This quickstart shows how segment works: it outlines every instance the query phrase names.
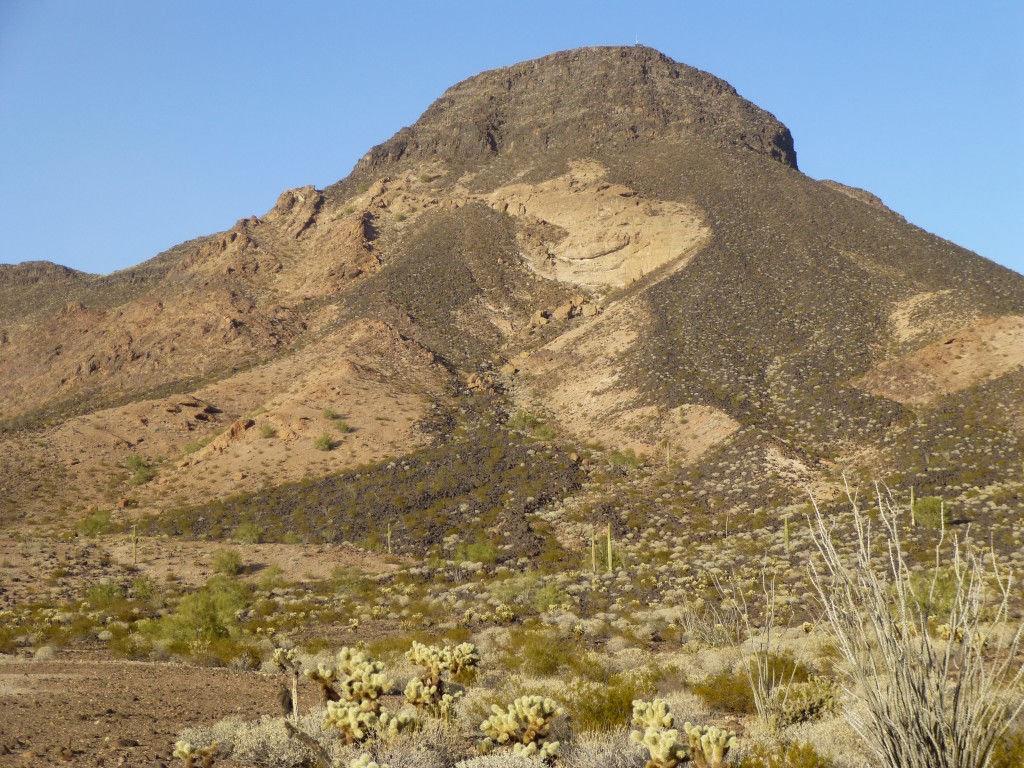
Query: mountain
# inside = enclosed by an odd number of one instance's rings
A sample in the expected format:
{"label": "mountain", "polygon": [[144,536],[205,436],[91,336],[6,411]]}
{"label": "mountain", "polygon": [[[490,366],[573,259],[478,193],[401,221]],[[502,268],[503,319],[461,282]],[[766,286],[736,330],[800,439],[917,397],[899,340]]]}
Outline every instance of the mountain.
{"label": "mountain", "polygon": [[156,529],[184,535],[223,536],[245,518],[276,538],[290,531],[315,540],[372,537],[386,519],[404,525],[396,546],[443,545],[452,531],[505,531],[524,551],[543,552],[545,524],[537,516],[552,499],[578,504],[587,520],[610,518],[637,531],[652,514],[713,528],[723,516],[761,522],[804,501],[806,488],[833,495],[847,476],[943,496],[967,519],[997,519],[1021,511],[1024,470],[1024,277],[913,226],[868,192],[802,175],[790,130],[717,78],[639,46],[573,50],[478,75],[450,88],[411,126],[368,152],[345,179],[323,190],[307,187],[283,192],[272,209],[111,276],[87,275],[44,262],[0,267],[0,524],[78,520],[87,509],[119,506],[126,521],[149,511]]}

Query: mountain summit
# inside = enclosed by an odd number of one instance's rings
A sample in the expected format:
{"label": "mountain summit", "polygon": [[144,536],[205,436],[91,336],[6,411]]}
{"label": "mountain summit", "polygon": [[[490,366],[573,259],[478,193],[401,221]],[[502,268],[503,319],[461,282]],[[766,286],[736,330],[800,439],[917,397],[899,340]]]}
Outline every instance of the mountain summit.
{"label": "mountain summit", "polygon": [[566,151],[577,153],[694,136],[763,153],[796,169],[796,154],[789,130],[770,114],[741,98],[728,83],[707,73],[676,62],[652,48],[636,47],[582,48],[479,74],[452,87],[426,111],[418,122],[374,149],[360,162],[359,169],[378,168],[404,158],[424,160],[440,156],[472,162],[503,154],[521,158]]}
{"label": "mountain summit", "polygon": [[944,495],[968,516],[985,516],[1021,490],[1024,432],[1024,278],[909,224],[868,192],[810,178],[798,171],[792,137],[783,124],[718,79],[640,46],[572,50],[478,75],[450,88],[411,126],[368,152],[348,177],[329,187],[286,190],[268,212],[172,249],[130,270],[101,278],[39,264],[4,268],[0,306],[0,482],[7,521],[59,509],[72,518],[92,504],[149,510],[172,532],[211,535],[210,504],[241,498],[236,517],[258,508],[269,537],[292,531],[311,508],[335,511],[302,535],[359,538],[369,516],[416,527],[420,554],[453,530],[502,531],[527,548],[543,541],[533,514],[551,499],[577,496],[580,509],[602,509],[601,467],[647,466],[614,512],[635,522],[656,508],[679,520],[756,519],[802,502],[807,486],[832,494],[847,473]]}

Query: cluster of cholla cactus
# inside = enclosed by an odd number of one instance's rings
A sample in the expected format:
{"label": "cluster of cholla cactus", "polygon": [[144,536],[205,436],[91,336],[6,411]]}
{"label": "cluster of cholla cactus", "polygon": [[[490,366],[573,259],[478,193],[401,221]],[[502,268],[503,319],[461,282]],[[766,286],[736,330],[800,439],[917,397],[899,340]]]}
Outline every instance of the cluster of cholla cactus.
{"label": "cluster of cholla cactus", "polygon": [[214,743],[204,748],[198,748],[186,741],[180,740],[174,745],[173,756],[183,761],[185,768],[194,768],[197,759],[201,761],[202,768],[211,768],[214,764],[214,757],[218,744]]}
{"label": "cluster of cholla cactus", "polygon": [[333,667],[321,664],[315,669],[305,669],[305,676],[320,686],[327,710],[323,727],[336,729],[345,745],[361,743],[371,736],[392,737],[417,725],[416,717],[404,713],[392,714],[383,710],[381,698],[392,683],[383,672],[383,664],[373,660],[361,652],[344,646],[337,654],[337,664]]}
{"label": "cluster of cholla cactus", "polygon": [[725,759],[730,749],[738,744],[738,738],[734,732],[720,729],[714,726],[696,726],[686,721],[683,728],[689,739],[691,756],[697,768],[719,768],[725,765]]}
{"label": "cluster of cholla cactus", "polygon": [[565,712],[550,698],[534,695],[519,697],[504,710],[497,705],[491,705],[493,714],[479,725],[486,737],[478,745],[481,752],[487,753],[498,747],[512,745],[514,753],[529,757],[536,757],[551,763],[558,754],[559,741],[547,741],[554,720]]}
{"label": "cluster of cholla cactus", "polygon": [[648,749],[650,757],[644,768],[675,768],[690,758],[690,744],[680,738],[679,731],[673,728],[674,718],[667,703],[659,698],[650,703],[639,700],[633,701],[633,725],[642,730],[632,731],[630,735],[631,741],[641,744]]}
{"label": "cluster of cholla cactus", "polygon": [[464,693],[442,677],[442,672],[455,676],[465,671],[476,668],[480,660],[476,646],[470,643],[463,643],[453,648],[448,646],[441,647],[425,645],[414,641],[406,656],[413,663],[424,668],[425,672],[421,677],[410,680],[405,690],[405,696],[408,702],[431,715],[450,720],[454,715],[455,702]]}
{"label": "cluster of cholla cactus", "polygon": [[630,733],[631,741],[641,744],[647,748],[650,756],[645,768],[675,768],[690,760],[698,768],[723,768],[728,751],[739,743],[735,733],[713,727],[695,726],[688,722],[684,724],[685,740],[674,727],[674,719],[665,700],[656,699],[650,703],[639,700],[633,701],[633,725],[641,729]]}

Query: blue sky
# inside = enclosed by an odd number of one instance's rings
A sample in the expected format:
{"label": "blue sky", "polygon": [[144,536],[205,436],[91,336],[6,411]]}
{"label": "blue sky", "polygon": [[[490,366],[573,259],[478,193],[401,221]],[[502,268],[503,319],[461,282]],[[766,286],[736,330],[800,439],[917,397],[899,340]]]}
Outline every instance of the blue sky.
{"label": "blue sky", "polygon": [[579,46],[642,43],[726,79],[744,96],[779,117],[794,133],[801,171],[868,189],[913,223],[1024,273],[1024,55],[1024,2],[927,2],[755,2],[720,0],[657,2],[377,2],[263,2],[259,0],[0,0],[0,263],[47,259],[90,272],[106,272],[136,264],[185,239],[226,229],[243,216],[263,214],[284,189],[312,183],[321,188],[345,176],[368,149],[414,121],[448,86],[480,71]]}

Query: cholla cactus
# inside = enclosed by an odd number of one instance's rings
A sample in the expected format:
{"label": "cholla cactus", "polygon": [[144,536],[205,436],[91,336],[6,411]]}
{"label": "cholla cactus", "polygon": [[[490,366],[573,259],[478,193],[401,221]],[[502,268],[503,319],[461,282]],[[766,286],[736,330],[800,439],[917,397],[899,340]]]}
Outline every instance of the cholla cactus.
{"label": "cholla cactus", "polygon": [[562,715],[565,711],[549,698],[535,695],[519,697],[503,711],[497,704],[491,707],[493,714],[479,726],[486,736],[479,744],[480,750],[486,753],[498,746],[512,745],[515,753],[527,756],[538,756],[550,762],[558,754],[559,742],[546,740],[554,719]]}
{"label": "cholla cactus", "polygon": [[671,729],[674,724],[674,718],[669,709],[669,705],[665,700],[657,699],[650,703],[638,699],[633,701],[633,717],[632,724],[643,730],[652,729]]}
{"label": "cholla cactus", "polygon": [[411,648],[406,655],[409,660],[426,669],[425,674],[419,678],[411,680],[404,691],[408,702],[434,716],[450,720],[454,715],[455,701],[463,695],[461,690],[449,690],[447,681],[442,678],[442,673],[447,672],[453,675],[477,666],[480,660],[475,644],[463,643],[453,648],[447,646],[441,647],[425,645],[414,641]]}
{"label": "cholla cactus", "polygon": [[352,760],[349,764],[349,768],[391,768],[386,764],[379,764],[373,760],[369,754],[363,752],[359,757]]}
{"label": "cholla cactus", "polygon": [[691,746],[680,738],[679,730],[673,729],[667,730],[656,727],[648,727],[642,734],[638,731],[631,732],[630,740],[647,748],[650,758],[644,768],[676,768],[691,756]]}
{"label": "cholla cactus", "polygon": [[324,729],[332,727],[337,729],[344,744],[349,745],[365,741],[371,734],[375,732],[379,723],[379,718],[376,712],[364,709],[357,703],[346,701],[328,701],[327,706],[327,711],[324,722]]}
{"label": "cholla cactus", "polygon": [[383,673],[383,664],[372,660],[364,653],[344,646],[337,654],[338,664],[336,669],[325,668],[325,673],[333,673],[337,680],[335,688],[341,699],[359,704],[362,709],[375,712],[380,712],[380,698],[393,684]]}
{"label": "cholla cactus", "polygon": [[461,643],[452,650],[451,654],[452,658],[450,670],[453,675],[457,675],[464,671],[471,669],[475,669],[480,663],[480,658],[477,647],[471,643]]}
{"label": "cholla cactus", "polygon": [[336,669],[320,663],[316,669],[307,669],[303,671],[304,675],[319,686],[323,697],[324,701],[336,701],[340,700],[340,695],[337,690],[336,685],[338,678],[338,674]]}
{"label": "cholla cactus", "polygon": [[449,720],[454,717],[456,701],[464,695],[460,689],[449,693],[441,693],[438,685],[424,683],[424,679],[414,679],[410,680],[405,690],[405,697],[408,702],[419,709],[437,717]]}
{"label": "cholla cactus", "polygon": [[385,711],[379,715],[377,732],[380,737],[386,739],[392,739],[403,732],[416,730],[420,725],[419,721],[415,715],[405,712],[401,712],[394,714],[389,713]]}
{"label": "cholla cactus", "polygon": [[182,760],[185,768],[193,768],[197,758],[201,760],[202,768],[211,768],[214,764],[214,755],[217,748],[218,744],[214,743],[207,747],[203,748],[196,748],[190,743],[184,740],[180,740],[174,745],[173,756]]}
{"label": "cholla cactus", "polygon": [[500,603],[495,609],[493,613],[493,619],[498,623],[505,624],[513,622],[515,619],[515,613],[513,609],[505,603]]}
{"label": "cholla cactus", "polygon": [[734,732],[721,730],[714,726],[695,726],[686,721],[684,728],[690,742],[690,749],[695,765],[699,768],[720,768],[724,765],[725,758],[730,748],[737,746],[738,738]]}
{"label": "cholla cactus", "polygon": [[453,648],[448,646],[441,647],[425,645],[414,641],[411,648],[406,655],[411,662],[425,668],[435,677],[440,677],[441,672],[447,671],[454,675],[478,665],[480,660],[476,646],[471,643],[463,643]]}

